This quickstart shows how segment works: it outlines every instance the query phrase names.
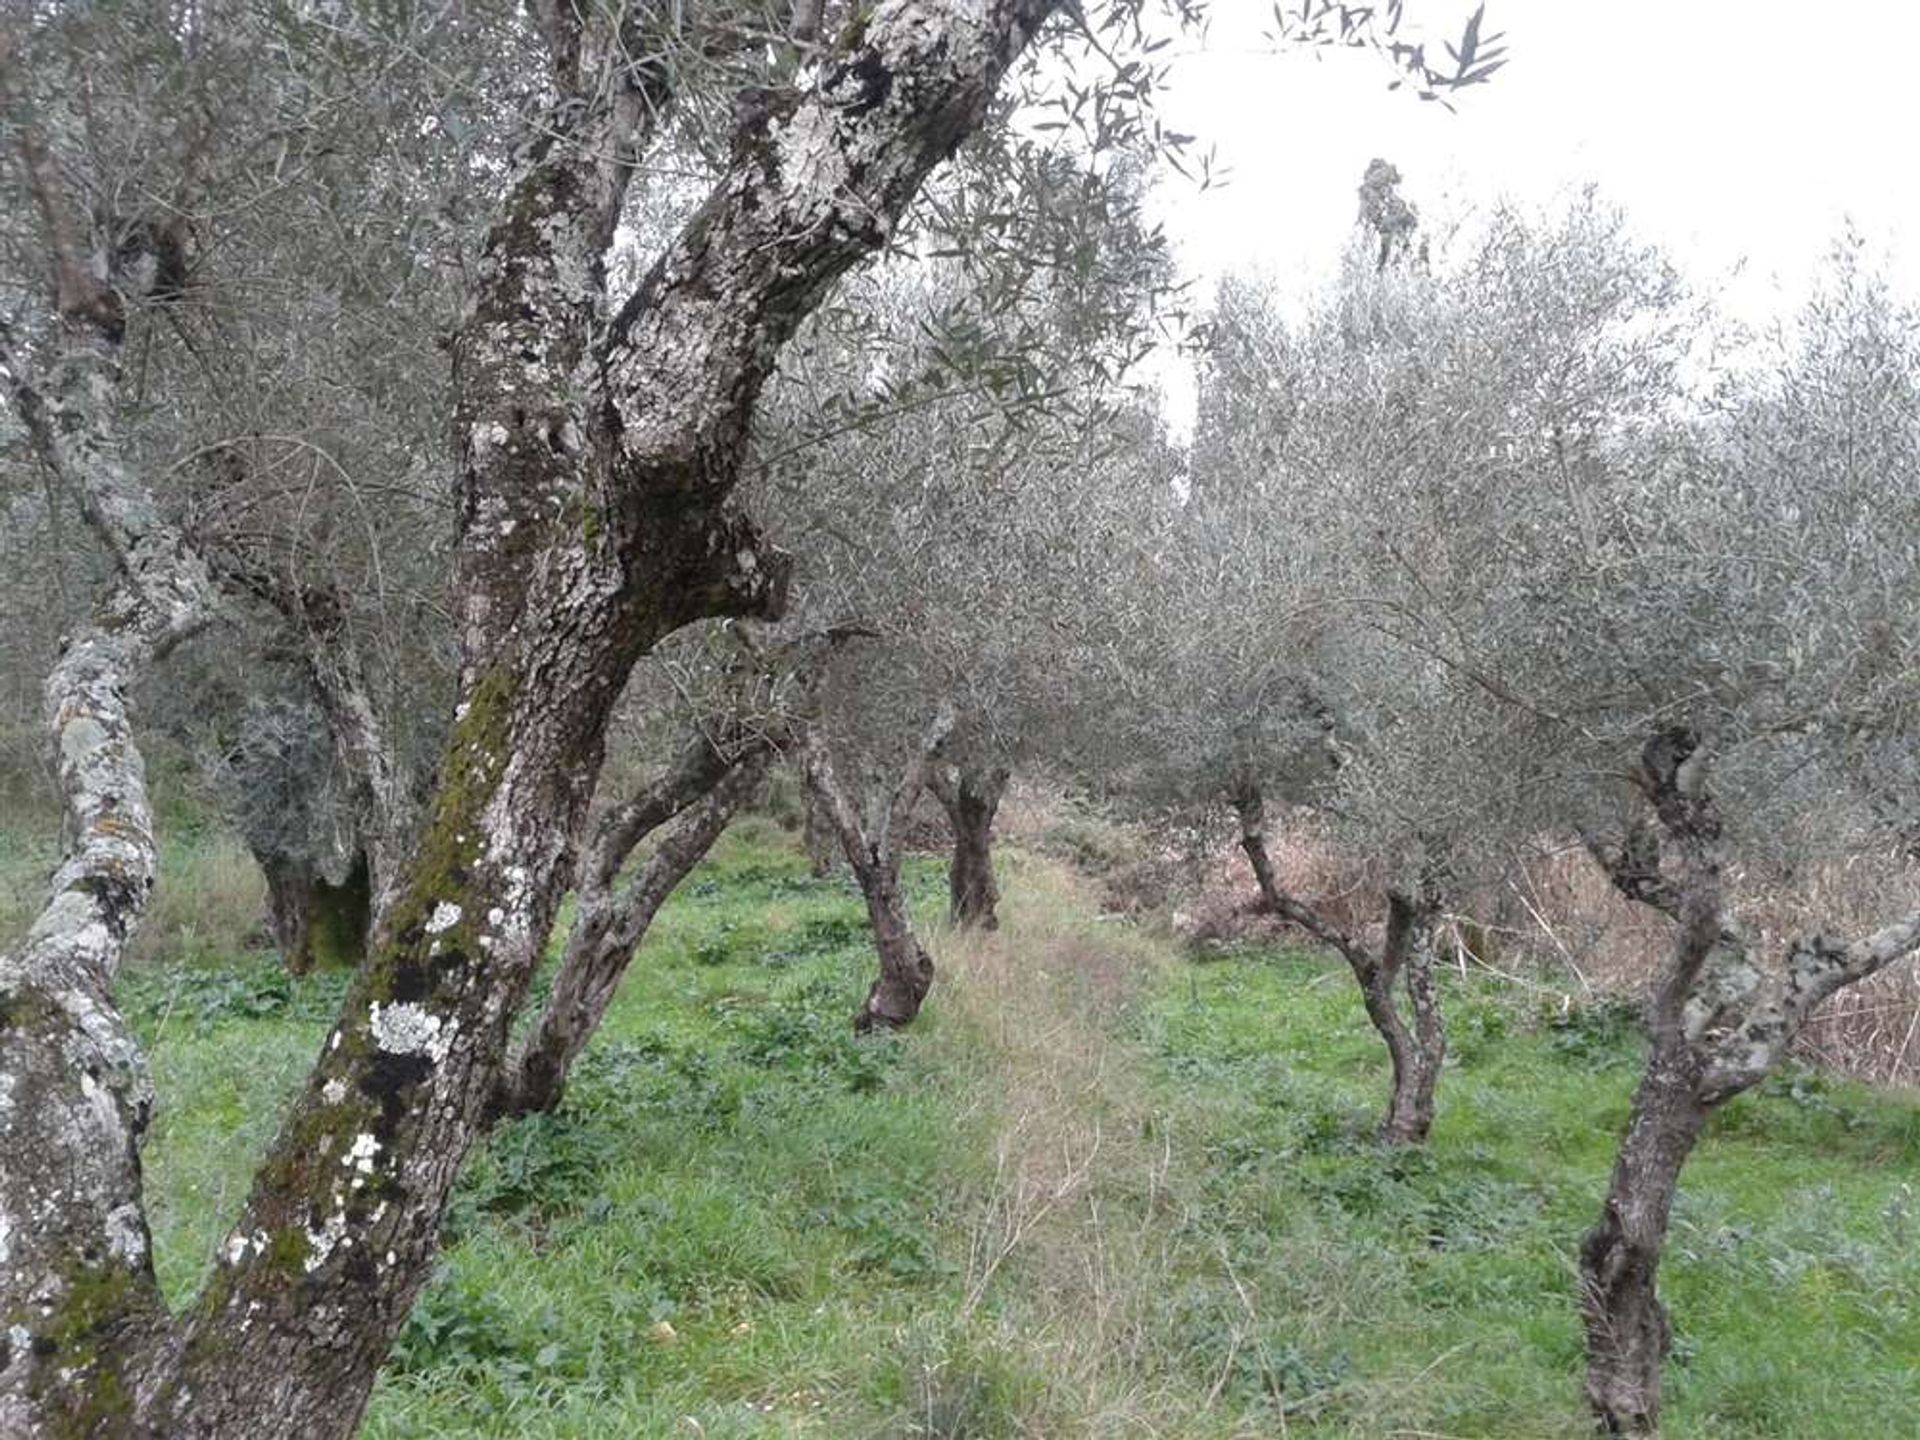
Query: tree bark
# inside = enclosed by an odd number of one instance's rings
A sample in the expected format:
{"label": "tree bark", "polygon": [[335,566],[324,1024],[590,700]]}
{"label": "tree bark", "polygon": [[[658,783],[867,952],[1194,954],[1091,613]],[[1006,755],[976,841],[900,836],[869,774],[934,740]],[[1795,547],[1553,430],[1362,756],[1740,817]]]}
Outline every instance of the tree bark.
{"label": "tree bark", "polygon": [[805,812],[803,842],[808,860],[809,874],[816,879],[824,879],[832,873],[839,841],[831,818],[815,787],[803,778],[803,803]]}
{"label": "tree bark", "polygon": [[1635,1097],[1628,1132],[1614,1168],[1601,1219],[1581,1243],[1580,1267],[1588,1365],[1586,1395],[1604,1433],[1649,1436],[1659,1430],[1661,1371],[1671,1343],[1671,1323],[1656,1286],[1680,1172],[1704,1128],[1709,1110],[1697,1098],[1698,1070],[1682,1047],[1652,1058]]}
{"label": "tree bark", "polygon": [[1005,768],[976,769],[956,766],[950,776],[937,766],[930,772],[929,787],[940,801],[950,823],[954,847],[949,869],[950,921],[957,927],[991,931],[998,928],[998,892],[991,856],[992,826],[1010,774]]}
{"label": "tree bark", "polygon": [[879,974],[853,1021],[856,1032],[904,1028],[916,1018],[933,982],[934,964],[912,929],[895,839],[953,727],[953,713],[943,706],[923,738],[917,754],[873,827],[862,823],[854,802],[837,777],[828,745],[817,729],[808,735],[806,746],[807,778],[841,840],[843,851],[863,896],[879,963]]}
{"label": "tree bark", "polygon": [[[43,145],[29,124],[21,144],[54,233],[61,281],[54,354],[43,386],[0,319],[0,380],[43,463],[74,494],[119,565],[93,620],[67,640],[45,683],[45,715],[63,807],[63,852],[40,913],[23,941],[0,961],[0,1434],[127,1434],[163,1356],[170,1326],[154,1273],[142,1198],[139,1152],[154,1096],[138,1043],[112,1002],[113,984],[128,941],[148,907],[159,867],[153,821],[126,693],[158,658],[203,627],[216,614],[217,592],[206,567],[162,517],[123,459],[116,421],[124,328],[121,294],[95,277],[88,256],[65,252],[86,227],[54,194]],[[0,96],[10,79],[0,54]]]}
{"label": "tree bark", "polygon": [[[1332,947],[1345,959],[1361,991],[1366,1014],[1388,1049],[1392,1068],[1390,1100],[1379,1134],[1389,1145],[1421,1144],[1429,1137],[1435,1113],[1435,1090],[1445,1055],[1444,1022],[1435,980],[1431,927],[1435,908],[1432,900],[1391,892],[1385,945],[1379,955],[1281,888],[1265,843],[1263,798],[1257,786],[1245,783],[1236,789],[1233,800],[1241,831],[1240,844],[1259,885],[1265,907]],[[1403,981],[1415,1018],[1410,1028],[1400,1010],[1396,993]]]}

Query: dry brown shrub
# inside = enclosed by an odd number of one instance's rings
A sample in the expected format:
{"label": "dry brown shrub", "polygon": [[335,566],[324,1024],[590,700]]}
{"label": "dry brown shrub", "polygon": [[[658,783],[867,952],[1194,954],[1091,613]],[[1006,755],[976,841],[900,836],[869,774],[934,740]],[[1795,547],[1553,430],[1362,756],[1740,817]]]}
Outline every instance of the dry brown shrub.
{"label": "dry brown shrub", "polygon": [[[1460,963],[1533,986],[1548,981],[1581,996],[1641,996],[1666,957],[1671,925],[1664,917],[1619,895],[1581,846],[1570,843],[1544,847],[1499,883],[1462,898],[1449,918],[1442,950]],[[1233,834],[1159,835],[1097,817],[1057,787],[1026,783],[1011,791],[1001,813],[1000,833],[1028,848],[1059,856],[1102,876],[1102,902],[1109,911],[1132,916],[1165,915],[1178,935],[1204,944],[1278,934],[1299,942],[1299,933],[1261,914],[1257,887]],[[1754,871],[1729,875],[1728,889],[1762,956],[1776,956],[1791,937],[1816,931],[1855,937],[1881,926],[1920,896],[1920,864],[1894,855],[1862,854],[1783,876]],[[1799,1042],[1802,1057],[1827,1069],[1881,1085],[1920,1087],[1920,968],[1908,963],[1841,994],[1817,1015]],[[1384,881],[1376,865],[1342,850],[1309,815],[1285,815],[1269,828],[1268,846],[1280,884],[1365,941],[1377,940],[1385,911]],[[1114,864],[1107,856],[1128,846],[1133,857]]]}
{"label": "dry brown shrub", "polygon": [[[1536,965],[1550,965],[1565,971],[1583,989],[1610,995],[1642,995],[1667,956],[1671,926],[1665,918],[1618,895],[1583,850],[1569,847],[1518,868],[1504,893],[1481,896],[1475,913],[1495,917],[1489,928],[1514,941],[1517,954]],[[1821,931],[1846,938],[1870,933],[1920,894],[1920,865],[1893,855],[1868,854],[1806,867],[1791,876],[1735,871],[1727,888],[1763,962],[1777,958],[1794,937]],[[1920,975],[1907,963],[1839,994],[1813,1018],[1798,1045],[1802,1057],[1825,1068],[1881,1085],[1920,1087]]]}

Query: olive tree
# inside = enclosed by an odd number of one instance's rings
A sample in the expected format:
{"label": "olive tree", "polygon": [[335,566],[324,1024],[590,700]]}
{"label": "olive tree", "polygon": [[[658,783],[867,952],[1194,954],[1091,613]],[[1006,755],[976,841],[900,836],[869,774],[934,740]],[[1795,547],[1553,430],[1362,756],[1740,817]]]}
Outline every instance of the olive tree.
{"label": "olive tree", "polygon": [[[1438,326],[1423,326],[1379,415],[1466,416],[1458,463],[1405,470],[1376,462],[1349,475],[1344,510],[1393,517],[1355,546],[1358,579],[1344,603],[1378,663],[1358,668],[1349,705],[1379,763],[1342,772],[1341,809],[1357,817],[1423,806],[1422,836],[1452,833],[1448,869],[1465,874],[1530,838],[1579,835],[1622,894],[1673,921],[1671,948],[1657,967],[1645,1011],[1650,1053],[1600,1220],[1579,1249],[1592,1410],[1607,1431],[1648,1434],[1658,1427],[1660,1370],[1672,1334],[1655,1282],[1680,1171],[1716,1108],[1769,1074],[1820,1003],[1920,948],[1910,868],[1879,921],[1843,937],[1798,899],[1806,930],[1795,939],[1758,929],[1755,876],[1789,877],[1822,857],[1891,855],[1908,773],[1889,757],[1910,744],[1917,693],[1911,643],[1920,578],[1911,541],[1920,411],[1914,317],[1851,262],[1769,355],[1709,381],[1700,315],[1657,254],[1633,243],[1618,218],[1590,201],[1548,224],[1501,216],[1478,245]],[[1402,703],[1410,675],[1421,703]]]}
{"label": "olive tree", "polygon": [[[948,811],[954,838],[949,897],[955,923],[994,924],[991,824],[1009,772],[1034,746],[1048,682],[1050,566],[1059,531],[1045,512],[1063,500],[1062,465],[1095,413],[1071,408],[1067,380],[1056,373],[1043,387],[999,368],[997,342],[964,313],[976,295],[947,280],[909,272],[875,308],[895,315],[897,341],[877,364],[872,349],[828,346],[823,336],[805,352],[818,369],[794,368],[785,397],[803,413],[860,408],[861,399],[824,408],[818,394],[853,371],[866,401],[885,406],[839,435],[799,449],[784,446],[760,482],[776,534],[796,553],[795,618],[862,631],[828,664],[805,749],[807,782],[868,904],[881,976],[856,1019],[861,1028],[910,1024],[931,984],[931,961],[913,931],[900,874],[901,843],[917,802],[930,791]],[[901,375],[934,374],[938,389],[901,398]]]}
{"label": "olive tree", "polygon": [[1849,255],[1771,358],[1595,512],[1599,541],[1566,574],[1588,601],[1570,617],[1598,640],[1574,664],[1582,727],[1612,739],[1616,796],[1595,797],[1580,828],[1618,891],[1672,921],[1672,944],[1647,997],[1648,1059],[1599,1222],[1580,1247],[1591,1406],[1606,1430],[1648,1434],[1659,1427],[1660,1374],[1672,1334],[1655,1282],[1679,1174],[1714,1110],[1777,1068],[1815,1011],[1835,994],[1920,951],[1920,876],[1887,867],[1883,914],[1849,934],[1801,900],[1799,934],[1767,933],[1751,914],[1755,872],[1792,872],[1826,857],[1860,860],[1910,844],[1910,765],[1920,707],[1920,562],[1911,539],[1920,520],[1920,319]]}

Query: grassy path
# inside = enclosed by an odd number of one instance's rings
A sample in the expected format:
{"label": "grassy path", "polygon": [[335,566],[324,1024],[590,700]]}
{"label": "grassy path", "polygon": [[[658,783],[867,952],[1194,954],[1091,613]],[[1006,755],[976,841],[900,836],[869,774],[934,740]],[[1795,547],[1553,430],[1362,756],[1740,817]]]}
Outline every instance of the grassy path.
{"label": "grassy path", "polygon": [[[663,914],[561,1113],[504,1132],[463,1179],[444,1265],[419,1306],[368,1417],[372,1436],[901,1437],[1548,1437],[1581,1433],[1570,1252],[1597,1201],[1637,1062],[1631,1022],[1614,1011],[1578,1016],[1454,978],[1454,1051],[1431,1153],[1386,1156],[1369,1139],[1384,1063],[1345,978],[1314,958],[1253,949],[1195,963],[1132,927],[1095,919],[1076,879],[1047,861],[1008,857],[1006,929],[994,937],[934,936],[941,981],[912,1035],[856,1044],[846,1025],[871,963],[857,901],[840,883],[812,881],[791,849],[751,824],[730,837]],[[1668,1280],[1680,1334],[1670,1434],[1680,1437],[1911,1437],[1920,1406],[1920,1106],[1800,1075],[1728,1107],[1687,1175]],[[197,1284],[282,1095],[305,1073],[338,989],[256,969],[142,972],[129,988],[153,1050],[163,1111],[148,1163],[162,1279],[177,1298]],[[921,913],[937,914],[938,872],[920,867]]]}

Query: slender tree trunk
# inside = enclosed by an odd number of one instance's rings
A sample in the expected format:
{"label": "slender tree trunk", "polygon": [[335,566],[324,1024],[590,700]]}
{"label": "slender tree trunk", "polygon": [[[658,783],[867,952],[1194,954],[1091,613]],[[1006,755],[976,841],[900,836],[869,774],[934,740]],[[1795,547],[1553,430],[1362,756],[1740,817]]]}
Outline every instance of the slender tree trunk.
{"label": "slender tree trunk", "polygon": [[977,770],[958,766],[950,777],[936,767],[930,774],[930,787],[940,801],[950,823],[954,847],[949,870],[950,920],[956,927],[997,930],[998,893],[991,855],[992,826],[1010,774],[1003,768]]}
{"label": "slender tree trunk", "polygon": [[1240,845],[1256,880],[1264,906],[1273,913],[1287,916],[1290,902],[1280,889],[1265,839],[1263,797],[1259,789],[1249,785],[1244,785],[1234,793],[1234,807],[1240,823]]}
{"label": "slender tree trunk", "polygon": [[866,906],[879,963],[879,973],[853,1022],[857,1032],[904,1028],[915,1019],[933,984],[934,965],[912,928],[897,855],[890,850],[884,853],[870,851],[852,866]]}
{"label": "slender tree trunk", "polygon": [[1600,1222],[1586,1235],[1579,1254],[1588,1362],[1586,1398],[1607,1434],[1650,1435],[1659,1431],[1662,1368],[1671,1344],[1671,1324],[1657,1289],[1657,1275],[1679,1176],[1705,1125],[1709,1109],[1697,1099],[1698,1070],[1683,1050],[1651,1060],[1635,1098],[1627,1136],[1615,1165]]}
{"label": "slender tree trunk", "polygon": [[[1243,784],[1233,795],[1241,830],[1240,844],[1257,879],[1265,908],[1304,929],[1339,952],[1347,962],[1361,990],[1366,1014],[1388,1048],[1392,1069],[1390,1100],[1380,1131],[1382,1140],[1395,1145],[1425,1143],[1435,1115],[1435,1092],[1445,1053],[1444,1023],[1436,983],[1432,936],[1433,902],[1391,892],[1385,945],[1378,955],[1280,887],[1265,843],[1263,799],[1257,787]],[[1414,1019],[1411,1027],[1401,1012],[1397,993],[1403,982]]]}
{"label": "slender tree trunk", "polygon": [[817,731],[809,735],[806,747],[808,781],[833,823],[867,909],[880,972],[853,1021],[856,1032],[904,1028],[916,1018],[933,982],[934,964],[913,931],[894,841],[953,727],[953,714],[944,705],[924,736],[919,751],[872,829],[861,823],[857,809],[837,778],[828,745]]}
{"label": "slender tree trunk", "polygon": [[[1392,1062],[1392,1092],[1380,1135],[1390,1144],[1423,1144],[1429,1137],[1435,1114],[1435,1091],[1445,1052],[1444,1028],[1435,983],[1430,907],[1396,892],[1390,895],[1385,955],[1362,981],[1369,1017],[1387,1044]],[[1393,995],[1396,980],[1403,976],[1415,1021],[1409,1028]]]}
{"label": "slender tree trunk", "polygon": [[550,999],[527,1041],[512,1059],[491,1107],[496,1117],[509,1118],[556,1108],[562,1098],[570,1070],[601,1022],[636,951],[662,904],[711,848],[765,771],[765,756],[756,756],[728,771],[702,803],[684,812],[637,878],[617,895],[608,890],[613,875],[584,877],[579,890],[576,916]]}

